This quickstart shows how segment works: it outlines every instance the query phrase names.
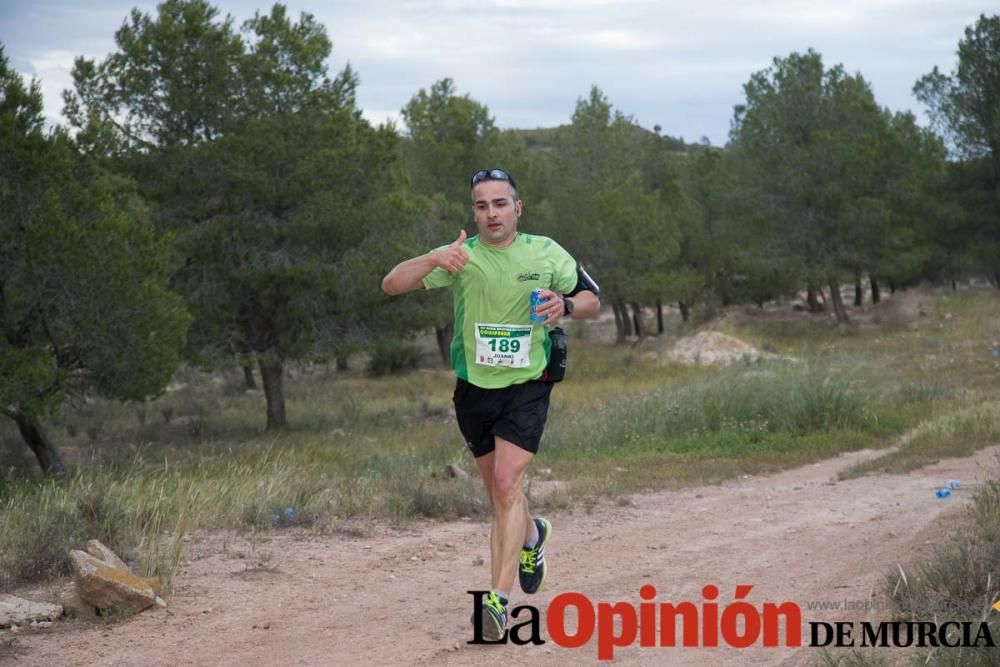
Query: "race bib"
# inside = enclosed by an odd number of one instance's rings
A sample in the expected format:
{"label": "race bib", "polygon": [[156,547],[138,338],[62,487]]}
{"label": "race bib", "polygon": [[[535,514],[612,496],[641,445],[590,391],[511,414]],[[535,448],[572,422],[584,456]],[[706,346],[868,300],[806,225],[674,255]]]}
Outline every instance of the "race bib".
{"label": "race bib", "polygon": [[521,368],[529,366],[532,325],[511,325],[476,323],[476,360],[478,364],[490,366],[507,366],[513,368]]}

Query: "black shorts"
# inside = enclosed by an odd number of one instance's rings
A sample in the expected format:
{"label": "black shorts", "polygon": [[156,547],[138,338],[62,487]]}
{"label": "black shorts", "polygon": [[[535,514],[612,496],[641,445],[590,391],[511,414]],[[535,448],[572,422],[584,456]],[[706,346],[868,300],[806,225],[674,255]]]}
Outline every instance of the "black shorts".
{"label": "black shorts", "polygon": [[552,384],[536,380],[497,389],[484,389],[458,378],[453,398],[459,427],[469,449],[476,459],[495,450],[494,436],[498,436],[533,454],[537,452],[547,416]]}

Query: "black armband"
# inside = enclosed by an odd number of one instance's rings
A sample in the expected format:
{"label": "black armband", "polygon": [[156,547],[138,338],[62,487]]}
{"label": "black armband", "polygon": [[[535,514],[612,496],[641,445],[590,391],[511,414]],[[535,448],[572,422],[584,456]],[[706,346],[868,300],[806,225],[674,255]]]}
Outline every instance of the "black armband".
{"label": "black armband", "polygon": [[600,295],[600,289],[596,282],[591,277],[582,266],[577,264],[577,283],[573,290],[565,294],[565,296],[573,296],[582,291],[590,291],[596,295]]}

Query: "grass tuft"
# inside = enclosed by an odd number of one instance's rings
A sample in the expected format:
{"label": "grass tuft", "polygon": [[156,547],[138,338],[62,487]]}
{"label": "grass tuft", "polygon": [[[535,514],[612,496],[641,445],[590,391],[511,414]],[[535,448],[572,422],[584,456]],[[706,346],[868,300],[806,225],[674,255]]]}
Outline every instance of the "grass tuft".
{"label": "grass tuft", "polygon": [[863,651],[858,649],[853,649],[836,652],[831,652],[821,648],[818,653],[819,663],[824,667],[885,667],[889,664],[883,656],[874,650]]}
{"label": "grass tuft", "polygon": [[855,477],[866,473],[888,469],[904,472],[937,462],[940,458],[967,456],[983,447],[1000,442],[1000,401],[988,401],[938,416],[919,424],[909,432],[897,448],[879,457],[860,463],[841,473],[842,478]]}
{"label": "grass tuft", "polygon": [[[970,512],[968,528],[955,533],[949,541],[941,545],[934,557],[909,573],[899,567],[886,575],[886,591],[894,604],[897,618],[906,621],[936,621],[939,625],[946,622],[989,622],[994,629],[999,613],[990,607],[1000,599],[1000,490],[1000,481],[989,481],[976,492]],[[997,648],[982,647],[934,649],[920,658],[921,663],[941,665],[997,665]]]}
{"label": "grass tuft", "polygon": [[[889,415],[874,414],[867,408],[870,398],[846,378],[801,364],[773,363],[750,367],[739,365],[693,377],[624,399],[612,398],[596,409],[577,409],[558,414],[544,444],[546,455],[560,474],[587,478],[588,462],[596,479],[587,480],[616,492],[669,484],[671,479],[705,481],[706,469],[718,468],[728,474],[736,471],[778,469],[792,460],[799,462],[869,445],[874,440],[899,427]],[[617,475],[607,464],[609,460],[629,475]],[[718,464],[725,460],[736,461],[735,465]]]}

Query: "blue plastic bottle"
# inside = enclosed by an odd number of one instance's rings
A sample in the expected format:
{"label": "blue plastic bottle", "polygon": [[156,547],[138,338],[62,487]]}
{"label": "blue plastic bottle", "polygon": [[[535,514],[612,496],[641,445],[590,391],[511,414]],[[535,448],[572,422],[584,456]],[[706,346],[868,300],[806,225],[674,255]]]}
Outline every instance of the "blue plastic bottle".
{"label": "blue plastic bottle", "polygon": [[546,299],[542,299],[540,294],[544,291],[540,288],[536,288],[531,291],[529,306],[530,316],[530,320],[532,324],[539,324],[545,321],[545,317],[537,315],[537,307],[548,300]]}

